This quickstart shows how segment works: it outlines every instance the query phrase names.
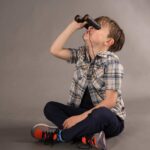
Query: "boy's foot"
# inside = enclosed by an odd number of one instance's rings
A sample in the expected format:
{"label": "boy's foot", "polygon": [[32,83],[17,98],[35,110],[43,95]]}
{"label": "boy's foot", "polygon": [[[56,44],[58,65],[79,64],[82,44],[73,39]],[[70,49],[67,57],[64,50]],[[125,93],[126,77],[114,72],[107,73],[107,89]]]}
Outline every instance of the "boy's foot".
{"label": "boy's foot", "polygon": [[58,139],[58,135],[59,131],[57,127],[55,126],[50,126],[46,124],[40,123],[35,125],[34,125],[31,130],[31,133],[32,137],[33,137],[38,140],[44,143],[45,144],[58,142],[59,141]]}
{"label": "boy's foot", "polygon": [[85,144],[89,144],[91,146],[96,148],[100,150],[107,150],[106,143],[105,134],[102,130],[100,133],[93,134],[95,135],[91,138],[86,137],[82,137],[82,143]]}

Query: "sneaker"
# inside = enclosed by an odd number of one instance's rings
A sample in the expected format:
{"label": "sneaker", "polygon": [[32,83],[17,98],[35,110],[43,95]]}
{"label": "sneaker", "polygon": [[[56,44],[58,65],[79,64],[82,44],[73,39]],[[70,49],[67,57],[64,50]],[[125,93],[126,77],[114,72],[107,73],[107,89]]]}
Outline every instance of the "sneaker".
{"label": "sneaker", "polygon": [[35,125],[34,125],[31,130],[31,133],[32,137],[44,143],[45,144],[58,142],[58,133],[59,131],[57,127],[55,126],[50,126],[46,124],[40,123]]}
{"label": "sneaker", "polygon": [[91,146],[97,148],[95,149],[103,150],[107,150],[106,143],[105,134],[102,130],[100,133],[93,134],[95,135],[91,138],[86,137],[82,137],[82,142],[83,144],[87,144]]}

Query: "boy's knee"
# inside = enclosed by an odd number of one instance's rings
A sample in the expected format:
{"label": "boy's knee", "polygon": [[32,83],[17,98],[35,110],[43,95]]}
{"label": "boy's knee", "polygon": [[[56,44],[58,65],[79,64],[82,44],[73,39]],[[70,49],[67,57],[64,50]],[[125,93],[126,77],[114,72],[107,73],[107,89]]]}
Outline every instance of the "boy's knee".
{"label": "boy's knee", "polygon": [[51,101],[47,103],[46,104],[43,111],[44,111],[45,116],[48,116],[46,115],[53,111],[53,106],[54,108],[55,102],[53,101]]}
{"label": "boy's knee", "polygon": [[93,112],[104,113],[108,113],[106,112],[110,111],[108,108],[103,106],[103,107],[98,108],[93,110]]}
{"label": "boy's knee", "polygon": [[100,107],[100,108],[93,110],[92,114],[92,118],[93,116],[95,120],[96,118],[98,121],[98,119],[102,120],[109,119],[111,112],[108,108],[104,107]]}

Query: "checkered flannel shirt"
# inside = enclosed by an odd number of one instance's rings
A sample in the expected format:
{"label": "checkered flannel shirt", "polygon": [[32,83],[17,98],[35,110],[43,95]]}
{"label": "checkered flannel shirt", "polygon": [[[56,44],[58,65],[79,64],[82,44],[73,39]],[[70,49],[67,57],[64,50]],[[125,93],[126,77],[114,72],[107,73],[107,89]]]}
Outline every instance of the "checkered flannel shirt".
{"label": "checkered flannel shirt", "polygon": [[91,60],[88,52],[86,46],[82,46],[77,49],[71,48],[68,49],[71,51],[71,56],[69,60],[66,61],[69,63],[73,63],[75,64],[75,68],[71,85],[69,93],[69,96],[68,105],[73,105],[77,107],[80,105],[83,95],[87,86],[88,86],[93,105],[95,106],[105,99],[105,91],[108,90],[114,90],[118,92],[117,102],[115,106],[116,107],[111,108],[112,111],[122,119],[124,120],[126,116],[125,108],[121,93],[121,84],[124,72],[123,71],[123,66],[120,64],[118,56],[116,55],[112,52],[108,51],[98,52],[93,60]]}

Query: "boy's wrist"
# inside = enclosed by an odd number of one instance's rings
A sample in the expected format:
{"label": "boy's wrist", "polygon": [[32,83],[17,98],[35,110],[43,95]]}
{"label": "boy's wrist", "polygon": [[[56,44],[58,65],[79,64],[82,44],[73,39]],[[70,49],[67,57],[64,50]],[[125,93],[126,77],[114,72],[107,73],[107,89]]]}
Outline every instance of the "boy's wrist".
{"label": "boy's wrist", "polygon": [[89,113],[87,110],[86,112],[85,112],[82,114],[84,118],[88,117]]}

